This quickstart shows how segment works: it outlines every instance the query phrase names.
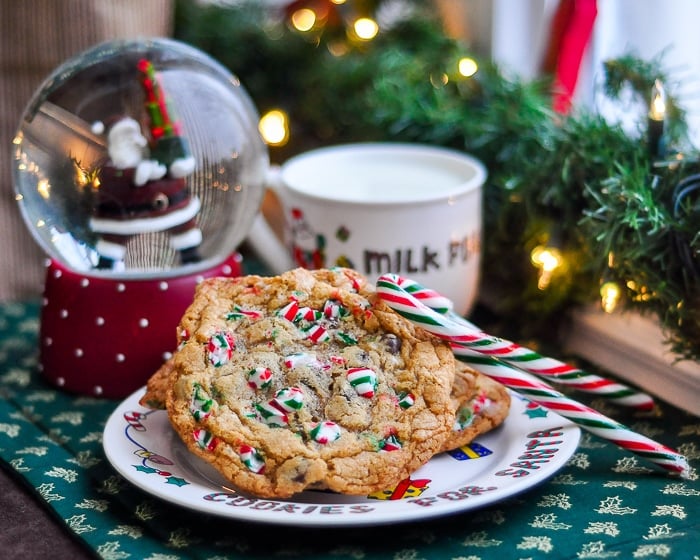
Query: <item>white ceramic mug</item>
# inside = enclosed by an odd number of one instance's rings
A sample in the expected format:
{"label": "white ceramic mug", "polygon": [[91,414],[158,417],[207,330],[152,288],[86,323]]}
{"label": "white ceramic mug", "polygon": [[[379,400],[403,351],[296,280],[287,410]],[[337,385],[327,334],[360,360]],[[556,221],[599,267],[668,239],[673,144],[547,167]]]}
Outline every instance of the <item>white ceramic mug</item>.
{"label": "white ceramic mug", "polygon": [[293,267],[320,268],[343,266],[353,268],[373,281],[381,274],[392,272],[413,280],[450,298],[457,313],[468,314],[477,296],[481,250],[482,220],[482,188],[487,176],[484,166],[477,160],[461,152],[419,144],[368,143],[333,146],[309,151],[292,158],[280,167],[271,183],[281,202],[284,214],[286,247],[282,247],[263,221],[259,219],[248,238],[254,250],[276,273]]}

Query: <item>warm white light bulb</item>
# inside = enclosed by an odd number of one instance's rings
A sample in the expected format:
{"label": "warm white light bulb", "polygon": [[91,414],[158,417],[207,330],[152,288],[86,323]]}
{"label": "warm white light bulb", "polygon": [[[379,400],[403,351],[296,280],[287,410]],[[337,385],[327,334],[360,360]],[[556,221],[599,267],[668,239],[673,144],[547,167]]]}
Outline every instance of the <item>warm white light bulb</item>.
{"label": "warm white light bulb", "polygon": [[368,41],[374,38],[378,34],[379,28],[377,22],[370,18],[364,17],[357,19],[354,23],[353,28],[356,35],[359,39]]}
{"label": "warm white light bulb", "polygon": [[600,289],[601,303],[602,309],[607,313],[612,313],[616,308],[619,302],[621,295],[621,290],[618,284],[612,281],[608,281],[603,284]]}
{"label": "warm white light bulb", "polygon": [[562,258],[560,251],[557,249],[552,247],[538,246],[531,252],[531,259],[533,264],[546,271],[550,272],[561,266]]}
{"label": "warm white light bulb", "polygon": [[294,28],[300,31],[305,32],[309,31],[314,27],[317,18],[316,13],[312,10],[305,7],[294,12],[291,17],[291,22]]}
{"label": "warm white light bulb", "polygon": [[465,77],[470,77],[474,75],[478,70],[478,66],[475,60],[468,57],[464,57],[459,60],[458,65],[458,70],[461,75]]}
{"label": "warm white light bulb", "polygon": [[662,83],[658,80],[656,80],[652,88],[651,99],[649,114],[649,118],[656,121],[664,121],[666,110],[666,95]]}
{"label": "warm white light bulb", "polygon": [[563,263],[563,257],[558,249],[553,247],[537,246],[531,251],[531,262],[539,269],[538,286],[539,290],[545,290],[550,284],[554,271],[558,269]]}
{"label": "warm white light bulb", "polygon": [[258,128],[266,144],[273,146],[281,146],[286,144],[289,138],[288,116],[283,111],[276,109],[269,111],[261,117]]}

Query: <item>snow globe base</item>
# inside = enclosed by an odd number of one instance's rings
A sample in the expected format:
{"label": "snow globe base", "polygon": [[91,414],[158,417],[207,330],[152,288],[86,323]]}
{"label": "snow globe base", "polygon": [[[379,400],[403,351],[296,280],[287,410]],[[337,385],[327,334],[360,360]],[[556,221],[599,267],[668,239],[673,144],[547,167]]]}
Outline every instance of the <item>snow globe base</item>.
{"label": "snow globe base", "polygon": [[76,272],[64,266],[56,260],[51,260],[47,270],[40,329],[40,360],[43,376],[49,382],[69,392],[107,398],[123,398],[145,384],[148,379],[176,350],[177,325],[193,297],[196,285],[203,279],[216,276],[235,277],[241,274],[241,256],[236,252],[218,265],[192,274],[146,279],[116,279]]}

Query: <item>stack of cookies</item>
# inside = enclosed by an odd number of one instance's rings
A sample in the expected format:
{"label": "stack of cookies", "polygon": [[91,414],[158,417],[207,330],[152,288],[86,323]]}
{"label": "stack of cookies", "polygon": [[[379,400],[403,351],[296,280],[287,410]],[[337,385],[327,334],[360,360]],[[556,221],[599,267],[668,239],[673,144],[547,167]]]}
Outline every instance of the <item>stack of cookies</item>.
{"label": "stack of cookies", "polygon": [[239,490],[258,496],[283,498],[308,489],[326,489],[345,494],[363,495],[393,487],[438,453],[465,445],[479,435],[499,425],[508,414],[511,399],[503,386],[455,361],[449,346],[392,311],[375,293],[365,278],[350,269],[308,271],[296,269],[275,277],[214,278],[201,283],[178,328],[178,348],[173,357],[150,379],[141,403],[149,408],[166,408],[172,425],[190,451],[211,464]]}

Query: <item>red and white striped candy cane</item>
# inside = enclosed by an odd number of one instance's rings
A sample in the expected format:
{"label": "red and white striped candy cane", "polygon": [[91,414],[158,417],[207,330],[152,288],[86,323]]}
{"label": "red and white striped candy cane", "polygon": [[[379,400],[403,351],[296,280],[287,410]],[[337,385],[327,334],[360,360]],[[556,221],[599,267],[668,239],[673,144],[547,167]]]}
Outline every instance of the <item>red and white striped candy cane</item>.
{"label": "red and white striped candy cane", "polygon": [[472,333],[465,333],[465,327],[434,311],[400,287],[395,280],[395,275],[384,275],[377,281],[377,293],[394,310],[425,330],[449,342],[457,358],[468,363],[478,370],[544,407],[554,411],[592,433],[644,458],[671,473],[687,477],[689,473],[689,466],[686,459],[676,451],[631,430],[625,426],[591,408],[564,395],[527,372],[496,360],[491,356],[469,346],[474,339]]}
{"label": "red and white striped candy cane", "polygon": [[[482,354],[490,356],[500,362],[504,362],[530,373],[584,392],[594,394],[611,400],[618,404],[649,411],[655,405],[652,397],[623,384],[582,370],[552,358],[543,356],[536,352],[513,342],[484,333],[474,325],[452,311],[452,304],[449,299],[432,290],[425,288],[412,280],[388,274],[381,277],[378,282],[383,286],[382,298],[392,305],[389,300],[399,298],[393,305],[402,305],[400,300],[403,293],[411,296],[432,310],[450,324],[452,336],[458,331],[462,337],[460,342]],[[397,290],[392,290],[390,286],[396,286]]]}
{"label": "red and white striped candy cane", "polygon": [[452,344],[453,352],[457,358],[542,406],[559,414],[575,423],[586,430],[627,450],[653,463],[671,473],[685,477],[689,476],[689,466],[686,459],[676,451],[628,428],[622,424],[602,414],[597,411],[562,394],[544,382],[529,374],[518,369],[483,361],[485,357],[458,344]]}

